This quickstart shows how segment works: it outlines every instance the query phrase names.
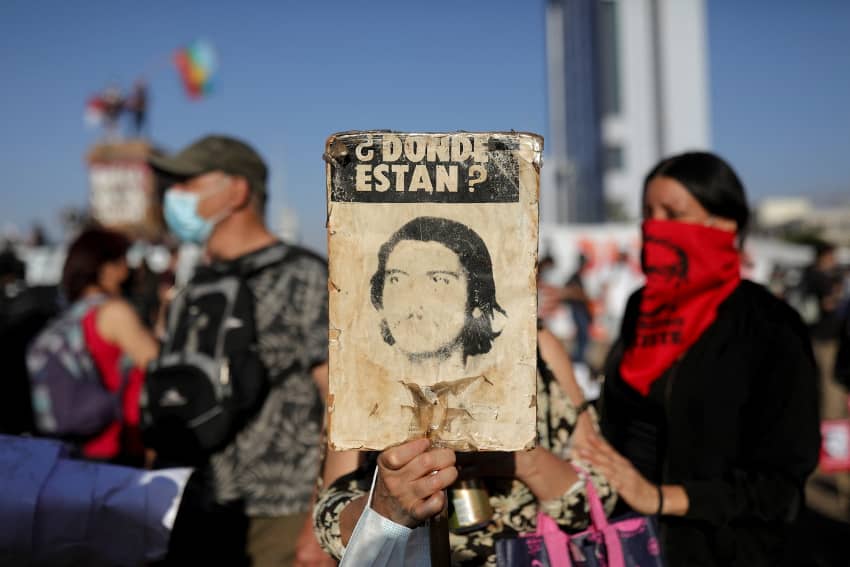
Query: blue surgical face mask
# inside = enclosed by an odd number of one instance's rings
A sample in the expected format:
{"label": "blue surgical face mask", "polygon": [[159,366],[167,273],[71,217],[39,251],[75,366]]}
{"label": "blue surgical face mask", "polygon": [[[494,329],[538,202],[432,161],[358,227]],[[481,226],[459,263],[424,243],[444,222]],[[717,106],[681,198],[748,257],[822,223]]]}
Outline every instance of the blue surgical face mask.
{"label": "blue surgical face mask", "polygon": [[165,221],[168,227],[181,241],[199,244],[204,244],[209,237],[215,225],[229,214],[228,210],[212,219],[205,219],[198,214],[198,204],[202,198],[208,196],[208,193],[203,195],[173,187],[166,191],[163,204]]}

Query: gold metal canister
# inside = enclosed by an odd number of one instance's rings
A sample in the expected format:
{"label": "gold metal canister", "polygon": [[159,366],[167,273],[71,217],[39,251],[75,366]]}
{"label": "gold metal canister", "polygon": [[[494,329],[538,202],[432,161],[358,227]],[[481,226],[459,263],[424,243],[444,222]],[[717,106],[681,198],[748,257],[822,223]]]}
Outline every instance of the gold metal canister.
{"label": "gold metal canister", "polygon": [[470,479],[457,481],[449,491],[449,501],[451,506],[449,522],[449,528],[452,532],[460,534],[477,530],[489,524],[492,518],[493,512],[489,499],[489,495],[486,489],[478,480]]}

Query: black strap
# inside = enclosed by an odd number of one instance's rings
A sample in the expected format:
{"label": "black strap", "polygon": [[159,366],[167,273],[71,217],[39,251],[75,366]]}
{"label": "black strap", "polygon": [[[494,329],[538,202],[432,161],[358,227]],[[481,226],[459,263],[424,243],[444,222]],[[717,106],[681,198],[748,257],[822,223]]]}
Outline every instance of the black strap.
{"label": "black strap", "polygon": [[200,281],[210,281],[226,276],[236,276],[242,279],[247,279],[271,266],[289,261],[297,255],[298,247],[291,246],[281,242],[277,242],[262,249],[249,253],[244,257],[229,261],[219,261],[206,265],[197,266],[194,274],[189,283],[190,284]]}
{"label": "black strap", "polygon": [[247,278],[269,267],[283,263],[292,259],[294,255],[294,247],[293,247],[280,242],[248,256],[237,263],[240,277]]}

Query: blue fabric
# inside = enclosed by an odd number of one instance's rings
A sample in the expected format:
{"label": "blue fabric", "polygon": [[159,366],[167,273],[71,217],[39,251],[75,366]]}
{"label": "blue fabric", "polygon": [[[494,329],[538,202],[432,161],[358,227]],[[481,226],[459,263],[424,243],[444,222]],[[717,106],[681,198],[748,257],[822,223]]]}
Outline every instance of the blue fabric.
{"label": "blue fabric", "polygon": [[56,441],[0,436],[0,542],[0,565],[47,565],[58,567],[75,565],[98,566],[136,566],[165,557],[177,509],[192,469],[173,469],[149,471],[66,458],[61,445]]}
{"label": "blue fabric", "polygon": [[6,436],[0,436],[0,516],[0,565],[24,565],[33,545],[33,527],[40,493],[62,451],[62,445],[58,442],[42,440],[35,442],[30,439]]}

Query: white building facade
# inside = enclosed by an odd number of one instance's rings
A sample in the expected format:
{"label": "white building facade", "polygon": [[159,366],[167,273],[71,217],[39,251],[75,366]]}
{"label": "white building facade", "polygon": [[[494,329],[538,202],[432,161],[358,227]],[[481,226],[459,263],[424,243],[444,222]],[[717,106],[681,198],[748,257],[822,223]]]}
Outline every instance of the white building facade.
{"label": "white building facade", "polygon": [[[576,209],[594,198],[616,203],[627,217],[638,218],[643,177],[662,156],[710,147],[707,21],[704,0],[547,0],[547,44],[549,111],[548,151],[542,179],[541,214],[543,222],[598,222],[605,220]],[[595,27],[576,43],[575,21]],[[598,132],[588,127],[587,120],[596,120]],[[587,178],[595,172],[599,180]]]}

